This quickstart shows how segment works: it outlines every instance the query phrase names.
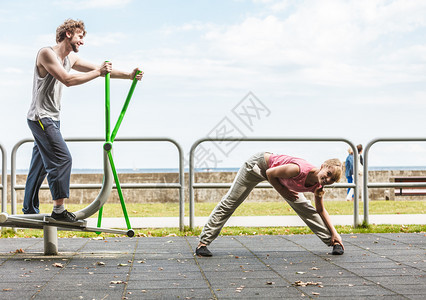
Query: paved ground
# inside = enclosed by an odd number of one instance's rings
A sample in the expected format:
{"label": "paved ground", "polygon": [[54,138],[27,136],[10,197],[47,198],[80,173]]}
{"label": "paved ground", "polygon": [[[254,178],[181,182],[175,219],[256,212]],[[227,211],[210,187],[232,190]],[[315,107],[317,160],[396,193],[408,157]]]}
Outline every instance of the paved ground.
{"label": "paved ground", "polygon": [[[275,298],[296,299],[314,299],[318,298],[333,299],[376,299],[380,297],[386,299],[425,299],[426,287],[425,233],[413,234],[367,234],[343,235],[347,252],[342,256],[332,256],[327,253],[331,249],[326,247],[314,235],[280,236],[248,236],[220,237],[209,247],[215,256],[211,258],[193,257],[193,250],[197,242],[197,237],[131,238],[109,238],[105,240],[75,238],[59,239],[60,256],[43,256],[43,239],[22,238],[16,239],[0,239],[0,299],[123,299],[224,299],[236,298],[269,299]],[[24,253],[16,253],[16,249],[22,249]]]}

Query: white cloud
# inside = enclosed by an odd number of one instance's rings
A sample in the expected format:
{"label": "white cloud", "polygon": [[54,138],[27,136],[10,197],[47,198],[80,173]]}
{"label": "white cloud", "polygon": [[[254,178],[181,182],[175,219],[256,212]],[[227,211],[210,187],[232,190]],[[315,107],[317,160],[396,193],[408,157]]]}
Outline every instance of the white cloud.
{"label": "white cloud", "polygon": [[[7,58],[18,57],[28,57],[28,47],[27,47],[22,44],[16,44],[4,42],[0,43],[0,58],[3,58],[4,62],[7,62]],[[33,56],[35,54],[31,53],[32,57]]]}
{"label": "white cloud", "polygon": [[208,30],[217,26],[217,25],[210,23],[204,23],[197,21],[192,21],[194,22],[185,23],[181,25],[175,26],[168,25],[164,26],[165,27],[160,30],[161,33],[166,35],[170,35],[182,32],[197,31],[203,31]]}
{"label": "white cloud", "polygon": [[[409,33],[425,26],[426,6],[422,2],[406,3],[406,1],[260,1],[272,7],[277,5],[282,8],[263,16],[261,10],[258,16],[250,15],[242,21],[234,24],[191,22],[180,25],[163,27],[160,33],[170,35],[180,33],[191,32],[193,39],[178,46],[149,49],[142,55],[149,58],[149,62],[143,66],[151,68],[151,75],[182,80],[200,80],[209,86],[219,86],[227,83],[235,87],[247,86],[254,78],[269,85],[279,85],[283,83],[313,84],[334,87],[371,87],[399,83],[414,82],[426,77],[424,62],[426,53],[422,40],[412,39],[409,45],[402,44],[400,32]],[[144,59],[139,55],[136,61]]]}
{"label": "white cloud", "polygon": [[84,0],[76,1],[66,0],[56,1],[56,5],[60,6],[64,8],[72,9],[77,10],[93,9],[102,8],[115,8],[122,7],[126,6],[134,0]]}
{"label": "white cloud", "polygon": [[49,34],[41,34],[36,37],[35,42],[37,45],[41,45],[41,47],[45,46],[46,45],[52,45],[56,44],[56,35],[55,33],[51,33]]}
{"label": "white cloud", "polygon": [[[414,45],[408,50],[403,50],[399,53],[403,37],[399,33],[408,34],[426,25],[426,2],[418,1],[352,1],[348,2],[336,1],[304,1],[292,3],[298,7],[292,7],[288,15],[272,14],[265,17],[248,17],[242,22],[225,28],[219,27],[209,30],[204,36],[211,50],[219,56],[241,62],[250,67],[270,65],[281,74],[289,69],[294,70],[302,69],[301,75],[307,76],[306,79],[332,85],[339,84],[372,86],[370,85],[414,80],[420,73],[424,74],[424,68],[407,68],[407,61],[418,64],[417,58],[424,62],[423,46]],[[391,68],[382,62],[386,56],[393,57],[399,56],[399,63]],[[289,1],[270,4],[288,7]],[[416,57],[408,56],[414,53]]]}
{"label": "white cloud", "polygon": [[17,75],[25,73],[25,71],[21,69],[12,67],[10,67],[3,69],[4,74],[5,73],[12,74],[19,74]]}
{"label": "white cloud", "polygon": [[108,45],[118,44],[120,43],[128,37],[128,35],[124,33],[118,32],[114,32],[116,33],[98,34],[99,33],[88,34],[85,38],[85,42],[91,46],[100,47]]}
{"label": "white cloud", "polygon": [[416,64],[421,64],[426,65],[426,44],[421,45],[414,45],[398,49],[380,58],[384,62],[400,63],[402,62],[407,63],[405,62]]}

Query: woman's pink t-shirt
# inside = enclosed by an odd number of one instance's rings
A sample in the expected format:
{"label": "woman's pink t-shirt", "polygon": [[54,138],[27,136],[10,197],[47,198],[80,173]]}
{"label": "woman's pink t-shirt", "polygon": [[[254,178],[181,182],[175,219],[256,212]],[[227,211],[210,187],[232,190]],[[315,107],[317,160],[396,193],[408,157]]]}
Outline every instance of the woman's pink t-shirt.
{"label": "woman's pink t-shirt", "polygon": [[315,168],[315,167],[303,159],[286,155],[282,155],[272,154],[269,159],[269,168],[271,168],[288,164],[295,164],[299,166],[300,172],[297,176],[288,179],[284,178],[279,178],[279,181],[289,189],[298,192],[314,192],[318,188],[322,186],[318,183],[313,186],[306,187],[305,182],[308,174],[311,170]]}

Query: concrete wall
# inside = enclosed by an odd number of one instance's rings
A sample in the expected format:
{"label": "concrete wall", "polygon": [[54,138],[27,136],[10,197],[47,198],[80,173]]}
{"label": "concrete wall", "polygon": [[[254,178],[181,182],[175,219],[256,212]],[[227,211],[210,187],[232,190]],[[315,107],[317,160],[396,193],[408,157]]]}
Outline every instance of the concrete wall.
{"label": "concrete wall", "polygon": [[[179,202],[179,195],[177,189],[147,189],[143,190],[129,189],[124,189],[123,193],[126,203]],[[178,173],[144,173],[132,174],[126,173],[124,174],[119,174],[120,183],[170,183],[178,181]],[[395,170],[393,171],[369,171],[369,178],[370,182],[390,182],[393,176],[426,176],[426,171],[419,171]],[[232,182],[236,174],[235,172],[205,172],[203,173],[196,173],[196,182],[214,182],[219,183],[228,182]],[[203,189],[195,191],[195,199],[199,202],[219,202],[228,189]],[[71,190],[70,200],[67,203],[90,203],[95,199],[100,190],[89,190]],[[280,196],[272,189],[255,189],[250,195],[246,201],[281,201]],[[103,174],[72,174],[71,178],[71,182],[75,184],[80,183],[102,183]],[[346,189],[327,189],[324,197],[325,200],[340,201],[345,201],[346,193]],[[369,189],[370,200],[385,200],[386,195],[394,193],[393,189]],[[49,190],[42,190],[40,193],[40,199],[41,203],[51,203],[51,196]],[[394,200],[426,200],[426,196],[412,196],[408,197],[400,196],[396,196]],[[114,189],[111,196],[108,201],[118,203],[119,199],[117,192]],[[17,184],[25,184],[26,175],[17,175]],[[18,190],[17,195],[18,203],[22,203],[24,192]],[[8,181],[8,198],[10,202],[10,175]],[[313,200],[312,192],[305,195],[310,199]],[[186,202],[188,199],[188,190],[186,187],[185,194]],[[185,174],[185,182],[188,182],[188,174]]]}

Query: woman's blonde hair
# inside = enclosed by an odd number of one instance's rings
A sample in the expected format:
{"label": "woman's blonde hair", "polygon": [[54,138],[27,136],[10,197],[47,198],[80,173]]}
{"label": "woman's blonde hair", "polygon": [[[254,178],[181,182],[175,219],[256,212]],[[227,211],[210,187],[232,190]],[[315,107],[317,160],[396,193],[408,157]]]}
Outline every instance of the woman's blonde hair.
{"label": "woman's blonde hair", "polygon": [[338,182],[340,179],[342,175],[343,171],[342,167],[342,163],[339,159],[335,158],[333,159],[326,160],[323,164],[323,167],[327,167],[333,170],[332,173],[332,179],[335,181],[333,182]]}
{"label": "woman's blonde hair", "polygon": [[80,20],[66,19],[63,24],[58,27],[56,31],[56,42],[58,43],[64,40],[66,36],[66,32],[70,32],[73,36],[77,29],[79,29],[82,31],[84,36],[86,35],[85,26],[83,21]]}

